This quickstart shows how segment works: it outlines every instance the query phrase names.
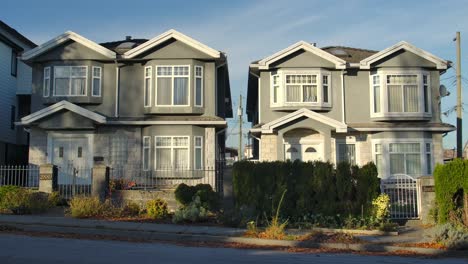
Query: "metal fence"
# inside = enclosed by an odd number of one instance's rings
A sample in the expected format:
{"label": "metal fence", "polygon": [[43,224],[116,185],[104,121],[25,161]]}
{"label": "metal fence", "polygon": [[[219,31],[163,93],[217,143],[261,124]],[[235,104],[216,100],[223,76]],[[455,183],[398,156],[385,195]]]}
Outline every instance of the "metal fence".
{"label": "metal fence", "polygon": [[119,186],[113,186],[119,189],[140,189],[144,190],[159,189],[171,189],[176,188],[179,184],[184,183],[188,185],[206,184],[210,184],[215,191],[222,193],[223,191],[223,176],[225,164],[224,162],[218,162],[213,166],[200,169],[180,168],[170,168],[158,170],[143,170],[141,164],[111,166],[110,173],[111,184],[117,185]]}
{"label": "metal fence", "polygon": [[388,194],[390,198],[391,208],[390,207],[391,219],[415,219],[419,217],[418,212],[418,196],[416,180],[412,177],[408,175],[404,174],[396,174],[387,179],[381,180],[381,188],[382,192]]}
{"label": "metal fence", "polygon": [[24,187],[34,189],[39,189],[39,166],[35,165],[0,165],[0,186],[7,185],[12,185]]}
{"label": "metal fence", "polygon": [[83,196],[87,196],[91,195],[92,179],[92,168],[86,167],[78,167],[71,164],[63,167],[58,167],[58,181],[57,183],[58,187],[58,191],[61,197],[65,199],[70,199],[77,195]]}

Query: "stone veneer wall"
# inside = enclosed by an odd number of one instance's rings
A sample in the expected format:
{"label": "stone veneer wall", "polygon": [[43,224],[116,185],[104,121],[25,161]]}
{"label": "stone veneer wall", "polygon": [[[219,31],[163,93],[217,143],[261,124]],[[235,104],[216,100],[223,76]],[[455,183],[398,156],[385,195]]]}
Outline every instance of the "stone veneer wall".
{"label": "stone veneer wall", "polygon": [[279,159],[277,156],[277,135],[271,134],[264,134],[261,136],[260,159],[263,161],[275,161]]}
{"label": "stone veneer wall", "polygon": [[43,130],[38,128],[32,127],[30,130],[30,135],[29,158],[29,162],[30,164],[39,165],[47,163],[47,133]]}

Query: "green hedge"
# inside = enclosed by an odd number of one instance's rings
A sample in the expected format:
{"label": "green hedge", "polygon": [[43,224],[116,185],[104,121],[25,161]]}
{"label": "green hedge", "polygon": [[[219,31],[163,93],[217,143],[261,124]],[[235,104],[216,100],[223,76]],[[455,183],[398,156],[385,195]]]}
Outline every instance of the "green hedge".
{"label": "green hedge", "polygon": [[438,223],[446,223],[449,219],[449,213],[455,210],[456,206],[454,203],[454,197],[459,191],[463,190],[465,196],[468,195],[468,160],[456,159],[453,161],[443,165],[437,165],[434,172],[436,199],[438,210]]}
{"label": "green hedge", "polygon": [[331,215],[341,214],[352,215],[360,215],[363,208],[365,214],[369,214],[372,206],[371,202],[380,192],[380,181],[377,175],[377,170],[374,164],[370,163],[360,168],[346,163],[339,163],[335,169],[333,164],[325,162],[302,162],[298,161],[292,162],[265,162],[255,163],[247,161],[243,161],[233,164],[233,190],[237,209],[249,208],[256,215],[271,214],[285,189],[287,189],[281,216],[299,219],[306,215],[314,214]]}

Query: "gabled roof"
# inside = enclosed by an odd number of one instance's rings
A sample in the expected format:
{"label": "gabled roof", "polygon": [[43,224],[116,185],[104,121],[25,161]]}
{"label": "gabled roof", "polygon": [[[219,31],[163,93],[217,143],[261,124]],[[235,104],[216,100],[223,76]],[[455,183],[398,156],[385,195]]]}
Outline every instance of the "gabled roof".
{"label": "gabled roof", "polygon": [[448,63],[447,61],[440,58],[409,43],[405,41],[402,41],[398,43],[371,56],[362,60],[360,63],[360,69],[370,69],[371,64],[384,58],[398,51],[403,49],[403,50],[411,52],[419,56],[436,64],[437,69],[443,70],[447,69]]}
{"label": "gabled roof", "polygon": [[45,108],[31,114],[22,118],[21,119],[21,125],[28,125],[36,121],[51,115],[55,113],[64,109],[85,117],[94,121],[101,124],[106,122],[106,117],[76,105],[64,100]]}
{"label": "gabled roof", "polygon": [[1,20],[0,21],[0,28],[1,28],[18,39],[23,42],[30,47],[33,48],[37,46],[35,43],[30,40],[13,28],[11,27]]}
{"label": "gabled roof", "polygon": [[269,65],[295,52],[300,50],[304,50],[312,53],[318,56],[335,64],[336,69],[344,69],[346,66],[346,61],[335,56],[319,48],[318,48],[311,44],[304,41],[300,41],[276,53],[261,60],[257,64],[259,69],[268,69]]}
{"label": "gabled roof", "polygon": [[322,47],[321,49],[335,56],[344,60],[349,63],[360,63],[360,61],[374,54],[378,53],[378,51],[366,49],[350,47],[342,46],[329,46],[325,47]]}
{"label": "gabled roof", "polygon": [[317,121],[327,125],[336,129],[336,132],[342,133],[347,132],[347,125],[343,123],[323,115],[305,108],[300,109],[294,112],[272,121],[263,125],[262,125],[260,129],[251,129],[252,132],[273,133],[273,129],[298,119],[299,118],[306,117]]}
{"label": "gabled roof", "polygon": [[220,58],[221,54],[220,52],[207,46],[206,45],[175,30],[172,29],[165,32],[134,48],[128,51],[123,54],[123,58],[133,58],[142,53],[149,50],[154,47],[163,43],[171,39],[172,38],[182,42],[187,45],[204,53],[212,57],[216,58]]}
{"label": "gabled roof", "polygon": [[72,31],[68,31],[48,41],[43,44],[38,46],[35,48],[24,53],[22,57],[23,60],[28,60],[46,52],[47,51],[69,40],[72,40],[85,46],[103,55],[112,59],[116,59],[116,53],[88,39]]}

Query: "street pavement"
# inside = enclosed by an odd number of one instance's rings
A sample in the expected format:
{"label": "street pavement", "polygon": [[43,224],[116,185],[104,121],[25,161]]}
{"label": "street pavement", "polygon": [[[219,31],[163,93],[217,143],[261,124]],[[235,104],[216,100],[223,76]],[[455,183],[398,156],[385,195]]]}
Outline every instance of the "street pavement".
{"label": "street pavement", "polygon": [[219,248],[189,247],[159,243],[135,243],[115,241],[74,239],[42,237],[29,237],[29,236],[0,233],[0,263],[5,264],[13,263],[17,264],[26,263],[44,264],[65,263],[69,264],[80,263],[97,263],[101,264],[110,263],[132,263],[136,264],[153,263],[189,263],[193,264],[220,263],[226,264],[237,263],[315,263],[390,263],[422,263],[426,264],[437,263],[461,263],[468,264],[468,259],[437,259],[384,256],[368,256],[348,254],[311,254],[291,253],[280,251]]}

